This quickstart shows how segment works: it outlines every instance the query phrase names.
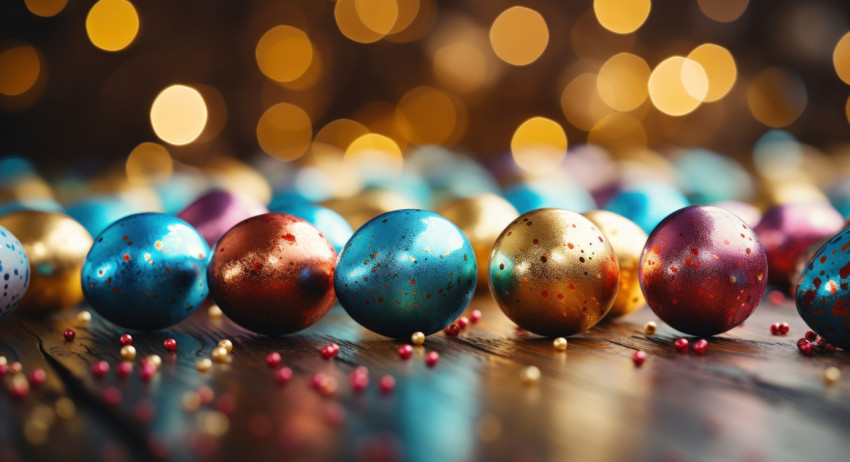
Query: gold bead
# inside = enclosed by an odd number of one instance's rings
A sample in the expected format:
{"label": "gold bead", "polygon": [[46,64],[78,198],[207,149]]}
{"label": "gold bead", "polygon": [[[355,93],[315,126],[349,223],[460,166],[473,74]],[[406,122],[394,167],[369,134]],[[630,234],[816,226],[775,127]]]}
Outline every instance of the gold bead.
{"label": "gold bead", "polygon": [[6,357],[4,356],[0,356],[0,365],[7,365],[8,363],[8,361]]}
{"label": "gold bead", "polygon": [[823,376],[824,381],[826,385],[831,386],[837,383],[840,378],[841,374],[840,370],[835,367],[829,367],[824,371]]}
{"label": "gold bead", "polygon": [[228,339],[223,339],[219,341],[217,346],[221,348],[223,348],[229,353],[231,352],[233,347],[233,343]]}
{"label": "gold bead", "polygon": [[652,321],[646,322],[643,328],[645,334],[648,335],[653,335],[656,333],[657,327],[656,323]]}
{"label": "gold bead", "polygon": [[76,318],[79,325],[84,327],[89,325],[91,321],[92,317],[90,312],[85,310],[78,313]]}
{"label": "gold bead", "polygon": [[540,381],[541,374],[540,370],[535,366],[529,366],[522,370],[520,377],[523,384],[530,386],[536,385]]}
{"label": "gold bead", "polygon": [[201,404],[201,400],[199,394],[194,391],[188,391],[183,394],[181,400],[184,410],[189,412],[193,412],[199,408]]}
{"label": "gold bead", "polygon": [[8,371],[10,375],[13,375],[18,374],[22,372],[22,365],[19,361],[15,361],[8,366]]}
{"label": "gold bead", "polygon": [[223,347],[219,347],[214,348],[211,354],[212,358],[218,363],[222,363],[226,361],[228,356],[228,351]]}
{"label": "gold bead", "polygon": [[127,361],[131,361],[135,359],[136,355],[136,349],[131,345],[124,345],[120,350],[120,354],[123,359]]}
{"label": "gold bead", "polygon": [[411,342],[415,345],[420,345],[424,344],[425,340],[425,336],[424,333],[417,331],[411,335]]}
{"label": "gold bead", "polygon": [[210,370],[212,366],[212,362],[209,358],[205,358],[198,361],[197,360],[196,366],[197,370],[201,372],[206,372]]}
{"label": "gold bead", "polygon": [[159,369],[162,363],[162,359],[159,355],[153,354],[154,355],[150,355],[146,358],[147,362],[152,364],[158,369]]}
{"label": "gold bead", "polygon": [[559,337],[553,340],[553,346],[556,350],[561,352],[566,351],[568,346],[568,342],[566,338],[562,337]]}
{"label": "gold bead", "polygon": [[209,308],[208,313],[208,315],[213,319],[218,319],[222,317],[223,313],[221,309],[217,305],[213,305]]}
{"label": "gold bead", "polygon": [[55,404],[55,411],[57,416],[61,419],[69,419],[74,416],[76,411],[76,407],[73,401],[66,397],[62,397],[57,400]]}

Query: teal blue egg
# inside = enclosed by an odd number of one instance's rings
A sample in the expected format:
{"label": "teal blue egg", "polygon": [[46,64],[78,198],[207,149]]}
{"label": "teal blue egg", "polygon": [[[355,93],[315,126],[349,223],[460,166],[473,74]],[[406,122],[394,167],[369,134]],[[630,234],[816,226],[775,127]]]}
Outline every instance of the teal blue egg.
{"label": "teal blue egg", "polygon": [[289,214],[306,220],[314,226],[330,241],[337,253],[341,252],[343,247],[354,232],[348,222],[338,213],[328,208],[317,205],[305,203],[292,203],[294,204],[284,205],[270,209],[270,212]]}
{"label": "teal blue egg", "polygon": [[578,213],[582,213],[596,208],[596,203],[588,191],[579,185],[567,181],[543,179],[519,182],[509,187],[504,196],[521,214],[541,208],[558,208],[572,211]]}
{"label": "teal blue egg", "polygon": [[645,182],[625,186],[604,206],[605,210],[617,213],[631,220],[640,226],[645,232],[649,233],[666,217],[673,212],[690,205],[688,201],[682,193],[674,187],[664,183],[655,183]]}
{"label": "teal blue egg", "polygon": [[438,331],[457,319],[468,305],[475,291],[477,275],[476,259],[469,241],[455,225],[436,213],[411,208],[384,213],[370,220],[355,232],[340,254],[334,275],[334,287],[340,303],[353,319],[368,329],[385,336],[396,338],[408,338],[413,332],[422,332],[427,335]]}

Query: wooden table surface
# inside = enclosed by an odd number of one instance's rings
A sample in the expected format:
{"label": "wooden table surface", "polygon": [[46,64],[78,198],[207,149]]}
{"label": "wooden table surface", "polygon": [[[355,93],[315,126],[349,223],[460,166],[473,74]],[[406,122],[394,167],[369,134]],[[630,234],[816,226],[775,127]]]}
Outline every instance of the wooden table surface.
{"label": "wooden table surface", "polygon": [[[567,352],[555,352],[551,341],[516,329],[486,293],[469,306],[483,311],[483,319],[454,338],[438,332],[404,362],[395,352],[401,343],[372,334],[357,325],[337,306],[320,322],[299,334],[270,339],[245,332],[224,318],[212,319],[204,308],[171,330],[133,334],[138,355],[134,374],[122,380],[114,372],[120,359],[118,338],[124,331],[95,316],[89,327],[80,326],[73,311],[40,322],[14,315],[0,323],[0,355],[22,363],[25,374],[38,367],[47,371],[47,381],[22,401],[0,392],[0,460],[139,460],[159,457],[174,460],[403,460],[444,462],[470,460],[574,460],[757,461],[848,460],[850,452],[850,355],[844,351],[804,358],[794,345],[807,329],[789,300],[778,307],[764,301],[745,325],[711,340],[706,356],[676,353],[671,343],[679,334],[657,320],[648,308],[570,338]],[[208,356],[221,338],[233,339],[232,364],[216,364],[207,374],[195,370],[196,360]],[[264,359],[270,351],[278,351],[295,374],[289,383],[280,387]],[[163,357],[162,367],[149,383],[139,380],[138,359],[155,352]],[[361,396],[353,393],[347,376],[361,364],[370,370],[370,386]],[[310,386],[310,378],[321,371],[339,382],[335,396],[323,396]],[[522,384],[519,373],[531,364],[543,372],[537,387]],[[93,378],[90,366],[99,359],[110,361],[113,370],[103,379]],[[376,386],[383,374],[392,374],[398,382],[393,393],[384,396]],[[839,367],[844,378],[832,386],[825,385],[822,374],[829,365]],[[54,409],[63,396],[73,401],[77,413],[58,417]],[[792,331],[786,336],[771,336],[767,327],[777,321],[789,321]],[[342,346],[335,360],[323,360],[318,350],[331,341]],[[198,390],[205,386],[214,392],[213,400],[196,408]],[[104,389],[119,389],[122,398],[115,406],[104,403]],[[630,357],[637,348],[649,353],[643,368],[635,368]],[[438,366],[428,369],[422,358],[430,350],[440,352]],[[179,344],[176,354],[165,354],[161,341],[173,336]],[[656,336],[644,335],[642,325],[652,319],[660,325]],[[76,340],[66,343],[62,333],[68,326],[76,330]]]}

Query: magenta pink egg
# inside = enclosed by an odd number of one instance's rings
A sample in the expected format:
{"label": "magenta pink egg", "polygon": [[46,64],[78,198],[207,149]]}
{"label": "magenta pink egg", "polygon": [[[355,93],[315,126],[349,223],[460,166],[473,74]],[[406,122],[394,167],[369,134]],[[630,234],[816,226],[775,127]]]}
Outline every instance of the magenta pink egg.
{"label": "magenta pink egg", "polygon": [[650,308],[664,321],[679,331],[698,336],[708,336],[722,333],[742,323],[757,307],[766,288],[768,267],[765,252],[754,231],[739,218],[725,210],[714,206],[692,206],[678,210],[667,217],[651,232],[641,256],[639,271],[640,285]]}
{"label": "magenta pink egg", "polygon": [[197,199],[178,214],[178,217],[192,225],[201,235],[211,247],[231,228],[245,219],[269,212],[265,206],[251,197],[220,190],[216,190],[207,193]]}

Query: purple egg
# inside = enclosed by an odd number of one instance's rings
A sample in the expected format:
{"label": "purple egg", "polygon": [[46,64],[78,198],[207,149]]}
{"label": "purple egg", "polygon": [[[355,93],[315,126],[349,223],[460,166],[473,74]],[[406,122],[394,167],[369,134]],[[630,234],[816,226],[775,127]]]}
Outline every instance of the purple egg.
{"label": "purple egg", "polygon": [[837,210],[827,203],[816,202],[779,205],[769,210],[755,228],[756,232],[766,251],[772,282],[781,285],[788,285],[795,269],[795,265],[799,257],[812,245],[839,232],[843,228],[844,220]]}
{"label": "purple egg", "polygon": [[212,246],[229,230],[234,226],[244,220],[257,215],[268,213],[268,209],[262,204],[251,197],[220,190],[216,190],[207,193],[197,199],[180,212],[177,216],[195,227],[208,244]]}

